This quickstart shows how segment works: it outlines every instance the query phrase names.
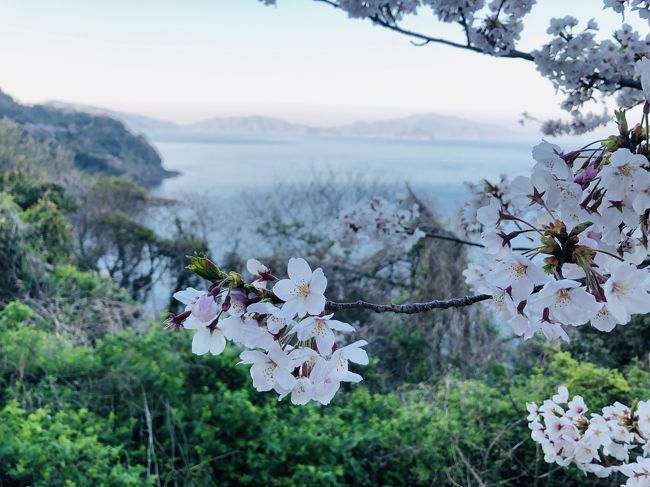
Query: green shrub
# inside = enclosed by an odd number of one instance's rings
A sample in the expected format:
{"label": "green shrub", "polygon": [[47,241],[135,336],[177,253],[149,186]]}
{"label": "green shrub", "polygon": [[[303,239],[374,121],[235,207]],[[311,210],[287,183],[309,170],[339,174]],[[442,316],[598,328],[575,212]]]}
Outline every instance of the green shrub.
{"label": "green shrub", "polygon": [[[34,485],[50,483],[58,464],[43,466],[38,462],[49,454],[54,431],[65,430],[66,445],[85,440],[93,454],[79,457],[85,476],[73,471],[60,475],[78,485],[93,485],[92,472],[101,472],[105,479],[146,480],[146,471],[157,472],[163,485],[392,485],[475,485],[477,477],[487,484],[530,485],[536,468],[541,474],[553,469],[538,455],[525,421],[525,401],[549,398],[559,384],[566,384],[572,394],[583,394],[592,412],[616,400],[630,403],[635,397],[647,396],[650,374],[641,367],[632,367],[627,374],[574,360],[566,353],[555,353],[547,363],[524,375],[496,374],[488,380],[462,380],[449,377],[435,386],[410,386],[388,394],[373,393],[361,384],[340,392],[330,406],[293,406],[286,400],[278,402],[275,395],[255,392],[245,366],[237,365],[237,350],[230,348],[221,356],[191,356],[189,333],[167,334],[156,327],[141,334],[133,330],[107,336],[92,346],[72,346],[68,341],[31,325],[20,327],[17,322],[35,319],[23,305],[13,304],[0,313],[0,323],[10,324],[0,330],[2,404],[11,427],[0,428],[0,444],[6,444],[0,464],[11,465],[11,479]],[[544,479],[544,485],[585,485],[586,478],[574,468],[565,468]],[[75,448],[56,450],[63,462],[75,463]],[[43,439],[31,441],[28,436],[39,427],[45,431]],[[18,465],[26,465],[19,478]],[[595,479],[589,479],[589,485],[599,485]]]}
{"label": "green shrub", "polygon": [[13,485],[62,486],[90,485],[113,486],[143,485],[143,467],[129,465],[128,458],[120,447],[105,444],[99,437],[112,428],[111,421],[97,416],[82,408],[74,411],[63,411],[53,412],[48,409],[38,409],[28,414],[15,401],[11,401],[0,410],[0,474],[0,483]]}

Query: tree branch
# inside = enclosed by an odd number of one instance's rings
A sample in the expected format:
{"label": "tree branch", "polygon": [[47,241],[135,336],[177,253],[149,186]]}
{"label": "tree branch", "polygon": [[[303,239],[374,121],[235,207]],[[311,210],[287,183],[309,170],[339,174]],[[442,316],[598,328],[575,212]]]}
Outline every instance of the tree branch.
{"label": "tree branch", "polygon": [[[520,51],[515,49],[503,54],[497,55],[492,54],[470,44],[469,39],[467,44],[460,43],[441,38],[434,37],[424,34],[406,29],[401,27],[395,23],[391,23],[376,15],[366,17],[375,24],[398,33],[417,39],[422,42],[413,43],[418,46],[423,46],[431,43],[435,43],[496,57],[523,59],[531,62],[535,60],[532,53]],[[627,78],[622,78],[616,82],[617,86],[637,89],[641,89],[641,82],[636,80]],[[315,0],[313,1],[324,3],[338,9],[344,10],[336,1],[330,0]],[[608,83],[608,80],[598,76],[597,78]]]}
{"label": "tree branch", "polygon": [[464,240],[456,237],[426,232],[424,232],[425,237],[435,239],[453,242],[465,245],[482,248],[486,247],[483,244],[475,242]]}
{"label": "tree branch", "polygon": [[[493,55],[481,49],[470,44],[463,44],[445,39],[435,37],[405,29],[395,24],[391,24],[376,16],[367,17],[376,24],[398,33],[424,41],[424,45],[431,43],[436,43],[467,50],[482,54]],[[506,53],[497,56],[495,57],[514,58],[523,59],[529,61],[534,61],[534,56],[530,53],[525,52],[514,49]],[[325,1],[330,4],[333,4],[327,0],[315,0],[318,1]]]}
{"label": "tree branch", "polygon": [[[349,309],[366,309],[374,311],[378,313],[390,312],[400,314],[415,314],[435,309],[441,309],[458,308],[468,306],[491,299],[493,296],[486,294],[480,294],[457,298],[453,298],[446,300],[434,300],[426,302],[401,304],[377,304],[359,300],[353,302],[341,303],[327,300],[326,305],[326,309],[330,311],[337,311]],[[536,293],[543,289],[543,285],[538,285],[533,288],[533,293]],[[583,278],[575,280],[583,285],[586,279]]]}
{"label": "tree branch", "polygon": [[[483,244],[466,240],[452,236],[443,235],[424,231],[424,237],[435,239],[447,241],[480,248],[486,248]],[[528,251],[532,249],[526,247],[514,247],[510,250],[517,251]]]}
{"label": "tree branch", "polygon": [[367,309],[379,313],[389,312],[401,314],[414,314],[436,309],[445,309],[469,306],[479,302],[489,300],[492,296],[485,294],[469,296],[444,300],[434,300],[420,303],[396,304],[376,304],[360,300],[352,302],[342,303],[331,301],[327,301],[326,308],[331,311],[339,311],[349,309]]}
{"label": "tree branch", "polygon": [[[366,17],[374,23],[388,29],[401,34],[418,39],[424,42],[418,45],[425,45],[431,43],[436,43],[467,50],[481,54],[492,55],[477,47],[456,42],[445,39],[433,37],[428,35],[402,28],[396,24],[392,24],[376,15]],[[524,52],[517,50],[513,50],[496,57],[515,58],[523,59],[529,61],[533,61],[535,57],[530,53]],[[332,0],[314,0],[314,1],[327,4],[335,8],[342,9],[338,3]]]}
{"label": "tree branch", "polygon": [[[641,90],[642,89],[641,82],[633,79],[623,78],[621,78],[618,82],[617,84],[621,87],[625,87],[637,89]],[[608,81],[602,78],[600,78],[601,80],[606,81]]]}

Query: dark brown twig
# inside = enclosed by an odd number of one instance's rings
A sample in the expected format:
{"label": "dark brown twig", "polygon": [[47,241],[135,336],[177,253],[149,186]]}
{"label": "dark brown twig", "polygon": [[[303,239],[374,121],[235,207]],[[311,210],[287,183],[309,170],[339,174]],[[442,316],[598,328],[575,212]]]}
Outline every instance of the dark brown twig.
{"label": "dark brown twig", "polygon": [[401,314],[414,314],[436,309],[445,309],[469,306],[479,302],[491,299],[491,295],[481,294],[479,295],[467,296],[459,298],[454,298],[446,300],[434,300],[426,302],[402,304],[377,304],[359,300],[352,302],[341,302],[327,301],[326,308],[331,311],[337,311],[349,309],[367,309],[378,313],[389,312]]}

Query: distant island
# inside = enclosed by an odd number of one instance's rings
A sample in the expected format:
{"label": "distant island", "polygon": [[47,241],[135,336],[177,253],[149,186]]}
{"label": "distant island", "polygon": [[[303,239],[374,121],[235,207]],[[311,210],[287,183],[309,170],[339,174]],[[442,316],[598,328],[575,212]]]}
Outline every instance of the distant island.
{"label": "distant island", "polygon": [[502,126],[471,121],[462,118],[430,113],[378,121],[361,121],[333,127],[316,127],[263,116],[229,117],[216,117],[190,124],[180,124],[140,115],[119,112],[97,107],[77,105],[52,101],[49,105],[61,110],[78,111],[108,116],[120,120],[134,132],[143,134],[155,141],[208,141],[229,138],[264,139],[279,137],[311,136],[411,140],[501,140],[515,133]]}

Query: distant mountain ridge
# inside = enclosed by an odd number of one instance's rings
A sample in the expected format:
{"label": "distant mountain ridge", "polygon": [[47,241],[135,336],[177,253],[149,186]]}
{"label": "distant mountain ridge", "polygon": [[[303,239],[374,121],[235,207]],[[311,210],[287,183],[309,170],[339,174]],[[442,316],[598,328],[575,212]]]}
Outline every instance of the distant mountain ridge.
{"label": "distant mountain ridge", "polygon": [[433,140],[437,139],[480,140],[499,140],[513,135],[513,131],[502,126],[472,121],[457,117],[430,113],[377,121],[360,121],[333,127],[316,127],[265,116],[223,117],[216,117],[189,124],[178,124],[145,116],[118,112],[100,108],[54,102],[51,104],[62,109],[109,115],[122,121],[134,132],[144,134],[152,140],[206,140],[231,137],[256,138],[302,136],[396,139],[405,140]]}
{"label": "distant mountain ridge", "polygon": [[249,116],[247,117],[217,117],[191,124],[182,126],[183,129],[196,132],[225,135],[268,136],[311,135],[316,135],[317,129],[301,124],[289,122],[276,118],[260,116]]}
{"label": "distant mountain ridge", "polygon": [[364,121],[359,121],[330,130],[324,129],[325,134],[339,135],[348,134],[354,137],[381,138],[388,138],[418,140],[447,139],[486,139],[503,138],[513,132],[501,126],[475,122],[457,117],[428,113],[393,119],[370,122]]}

